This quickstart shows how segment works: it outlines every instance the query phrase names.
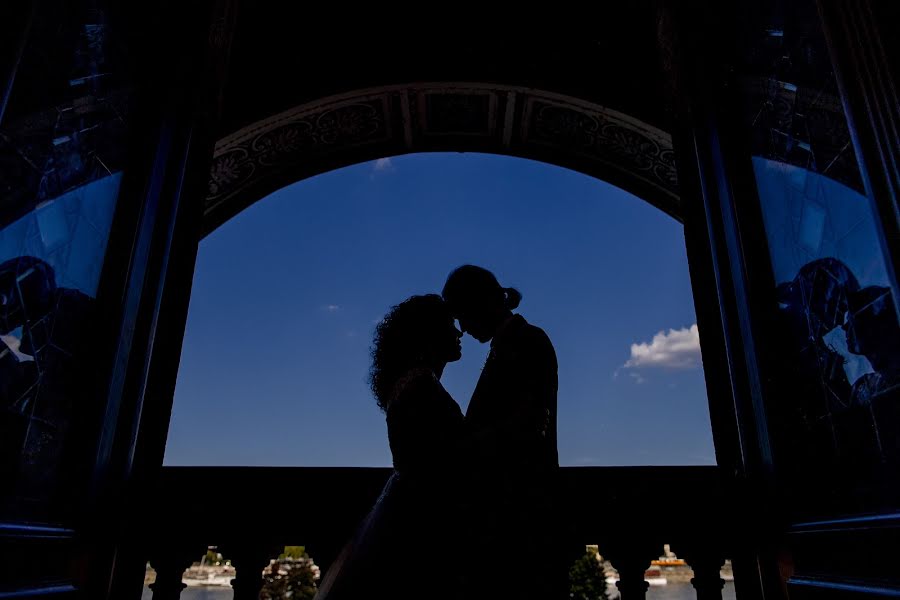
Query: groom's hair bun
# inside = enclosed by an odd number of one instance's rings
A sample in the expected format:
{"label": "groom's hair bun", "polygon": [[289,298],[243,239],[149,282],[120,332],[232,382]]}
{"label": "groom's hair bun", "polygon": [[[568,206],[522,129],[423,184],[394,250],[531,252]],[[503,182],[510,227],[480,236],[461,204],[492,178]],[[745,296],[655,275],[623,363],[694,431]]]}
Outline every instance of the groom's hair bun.
{"label": "groom's hair bun", "polygon": [[517,289],[511,287],[503,288],[505,297],[505,306],[510,310],[516,309],[519,305],[522,299],[522,295]]}

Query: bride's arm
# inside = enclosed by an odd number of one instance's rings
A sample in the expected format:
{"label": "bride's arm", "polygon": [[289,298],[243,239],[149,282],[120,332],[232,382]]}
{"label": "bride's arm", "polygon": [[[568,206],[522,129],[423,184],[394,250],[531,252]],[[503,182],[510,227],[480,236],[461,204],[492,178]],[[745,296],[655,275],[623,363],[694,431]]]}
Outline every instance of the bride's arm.
{"label": "bride's arm", "polygon": [[435,379],[422,378],[409,382],[391,405],[388,425],[396,464],[398,457],[401,463],[407,464],[436,466],[443,463],[460,461],[459,452],[463,450],[465,443],[461,430],[448,420],[444,405],[446,392]]}

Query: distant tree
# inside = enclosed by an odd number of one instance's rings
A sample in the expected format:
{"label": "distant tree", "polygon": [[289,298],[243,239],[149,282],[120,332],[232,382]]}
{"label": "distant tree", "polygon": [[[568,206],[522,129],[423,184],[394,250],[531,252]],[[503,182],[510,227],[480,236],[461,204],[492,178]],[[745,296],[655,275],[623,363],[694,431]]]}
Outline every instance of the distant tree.
{"label": "distant tree", "polygon": [[570,596],[573,600],[608,600],[606,579],[601,561],[595,547],[588,546],[583,555],[574,562],[569,572]]}
{"label": "distant tree", "polygon": [[270,566],[264,573],[264,584],[259,596],[260,600],[312,600],[316,593],[317,589],[318,569],[305,550],[304,546],[286,546],[284,552]]}
{"label": "distant tree", "polygon": [[297,560],[305,558],[309,558],[305,550],[305,546],[284,546],[284,552],[278,558],[282,560],[287,559],[292,559]]}

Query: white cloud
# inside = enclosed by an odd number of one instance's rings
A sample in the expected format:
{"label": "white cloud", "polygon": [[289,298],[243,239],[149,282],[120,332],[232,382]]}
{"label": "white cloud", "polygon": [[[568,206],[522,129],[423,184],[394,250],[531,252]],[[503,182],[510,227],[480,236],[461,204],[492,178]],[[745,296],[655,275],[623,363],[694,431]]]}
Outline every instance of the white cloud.
{"label": "white cloud", "polygon": [[392,170],[393,168],[392,160],[389,156],[385,158],[381,158],[375,161],[373,167],[373,171],[375,172]]}
{"label": "white cloud", "polygon": [[700,365],[700,345],[697,325],[693,324],[690,328],[671,329],[667,332],[661,331],[654,336],[651,342],[638,343],[632,344],[630,349],[631,357],[624,365],[625,368],[636,368],[653,367],[669,369],[691,369]]}
{"label": "white cloud", "polygon": [[634,379],[636,384],[642,384],[646,382],[646,380],[643,376],[636,372],[631,371],[633,372],[629,372],[629,375]]}
{"label": "white cloud", "polygon": [[339,311],[340,310],[340,306],[336,304],[328,304],[323,307],[327,312],[334,313]]}

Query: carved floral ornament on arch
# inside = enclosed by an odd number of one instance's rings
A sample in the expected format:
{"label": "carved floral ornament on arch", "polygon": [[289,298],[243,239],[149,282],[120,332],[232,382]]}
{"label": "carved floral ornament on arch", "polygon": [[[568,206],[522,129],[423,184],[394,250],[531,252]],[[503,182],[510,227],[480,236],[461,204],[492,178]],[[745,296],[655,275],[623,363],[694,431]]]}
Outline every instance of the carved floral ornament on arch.
{"label": "carved floral ornament on arch", "polygon": [[259,128],[255,137],[251,138],[249,145],[238,145],[220,154],[218,143],[211,169],[207,199],[207,203],[237,188],[253,177],[259,167],[275,167],[295,161],[298,156],[322,146],[333,146],[344,143],[358,143],[378,134],[384,127],[384,116],[373,103],[353,103],[328,109],[323,112],[285,121],[270,128]]}
{"label": "carved floral ornament on arch", "polygon": [[[420,122],[421,118],[434,119],[438,106],[453,106],[455,111],[472,111],[469,116],[454,113],[453,123],[489,123],[489,127],[479,139],[477,150],[529,157],[553,153],[564,166],[568,159],[598,166],[598,177],[611,170],[645,190],[652,190],[650,201],[672,215],[680,213],[677,178],[670,134],[617,111],[569,97],[532,89],[474,84],[423,84],[366,90],[302,105],[255,123],[220,140],[215,147],[204,212],[208,217],[226,203],[241,203],[239,196],[266,181],[282,181],[292,168],[303,164],[315,171],[316,165],[340,163],[340,153],[392,154],[435,149],[431,121]],[[440,131],[441,149],[464,151],[473,143],[470,128],[455,133]],[[418,110],[417,98],[434,105],[424,113]],[[466,97],[481,98],[478,102],[464,102]]]}
{"label": "carved floral ornament on arch", "polygon": [[627,116],[613,111],[593,115],[564,105],[535,101],[534,133],[537,139],[546,139],[552,143],[567,142],[575,150],[597,156],[618,157],[622,167],[649,172],[652,178],[672,190],[677,190],[677,178],[671,136]]}

